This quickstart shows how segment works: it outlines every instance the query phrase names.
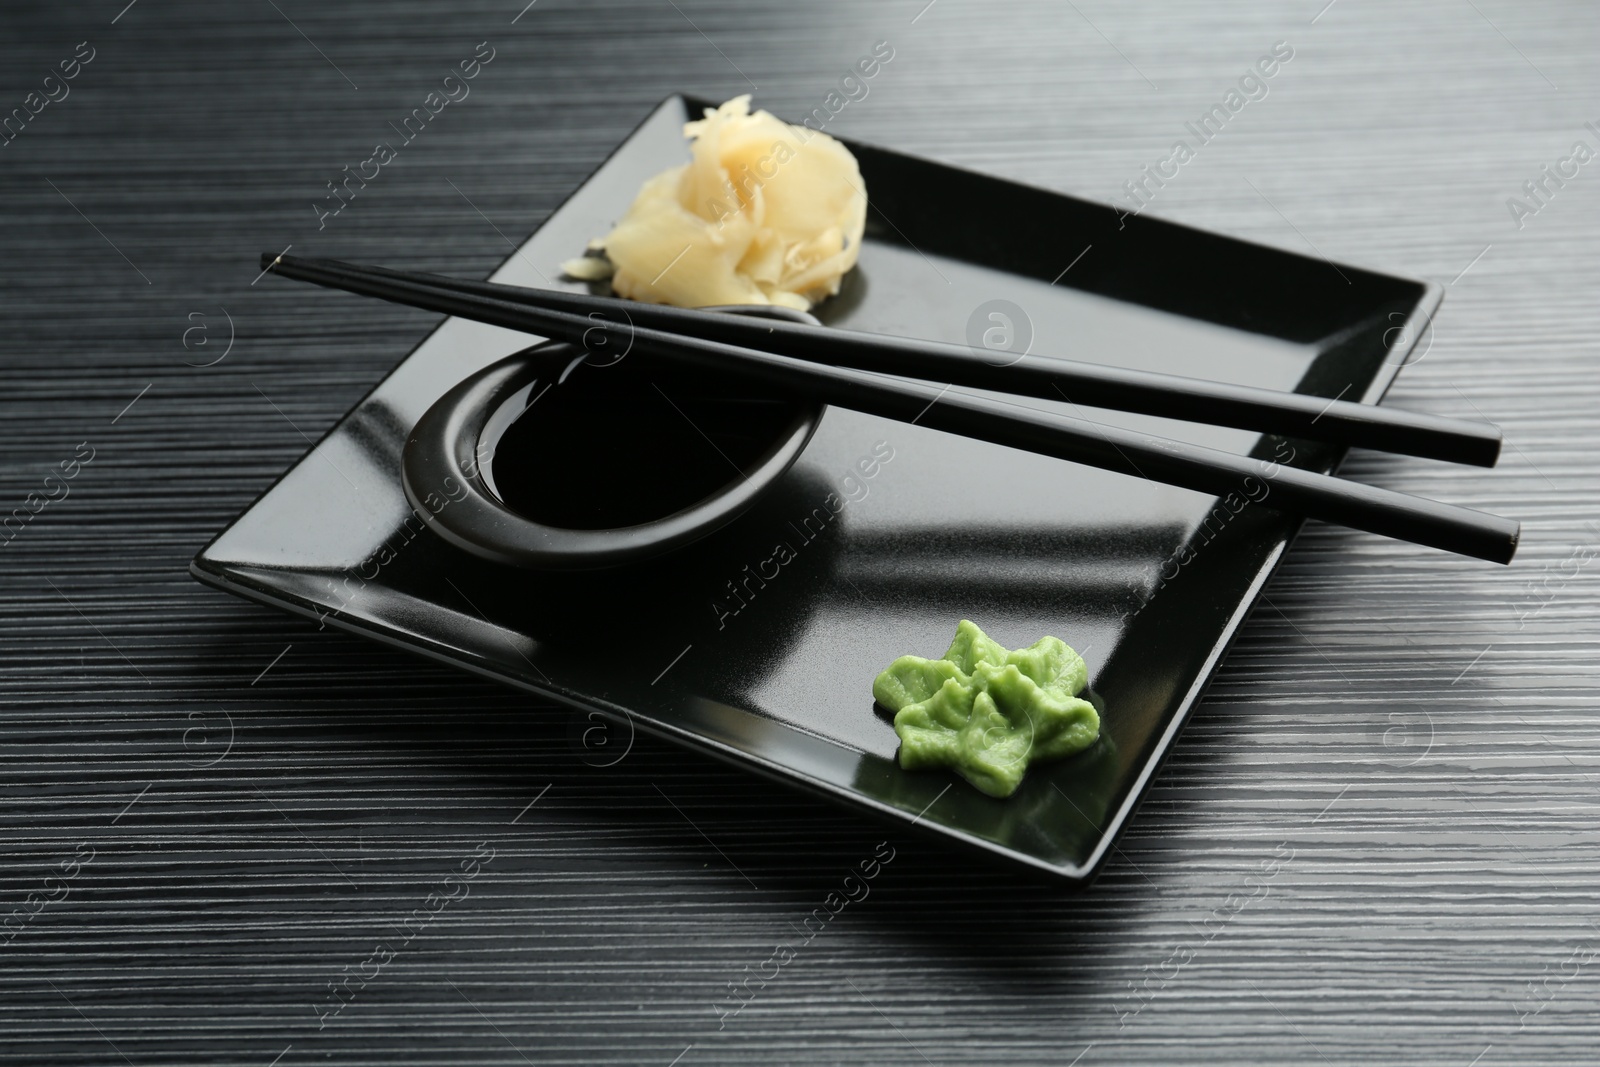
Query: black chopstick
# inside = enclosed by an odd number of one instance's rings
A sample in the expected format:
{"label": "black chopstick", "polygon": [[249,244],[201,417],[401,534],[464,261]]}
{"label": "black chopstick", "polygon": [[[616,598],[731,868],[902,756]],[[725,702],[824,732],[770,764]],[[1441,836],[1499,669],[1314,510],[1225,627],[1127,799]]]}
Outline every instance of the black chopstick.
{"label": "black chopstick", "polygon": [[1027,354],[1014,358],[1000,352],[988,357],[961,345],[706,312],[570,292],[467,281],[303,257],[283,257],[282,262],[334,269],[358,269],[529,306],[580,315],[603,314],[642,326],[819,362],[980,389],[1265,432],[1488,467],[1496,465],[1503,437],[1494,425],[1314,396]]}
{"label": "black chopstick", "polygon": [[718,371],[831,404],[1220,496],[1233,494],[1280,509],[1485,560],[1508,564],[1516,549],[1520,527],[1512,520],[1291,467],[1273,466],[1251,458],[938,387],[854,369],[814,363],[701,338],[521,304],[355,267],[332,268],[263,255],[263,267],[288,277],[581,345],[600,329],[620,352],[624,345],[666,362]]}

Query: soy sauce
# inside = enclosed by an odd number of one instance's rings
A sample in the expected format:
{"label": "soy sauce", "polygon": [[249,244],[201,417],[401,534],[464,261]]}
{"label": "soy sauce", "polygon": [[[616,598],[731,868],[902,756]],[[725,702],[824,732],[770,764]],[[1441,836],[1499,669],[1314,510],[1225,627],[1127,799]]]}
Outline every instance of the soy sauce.
{"label": "soy sauce", "polygon": [[790,433],[803,408],[797,401],[756,394],[749,386],[707,373],[670,368],[635,356],[611,365],[577,364],[562,382],[555,382],[565,364],[555,352],[548,386],[541,380],[532,391],[533,400],[494,445],[491,469],[498,495],[508,507],[537,522],[566,529],[587,530],[633,526],[663,518],[694,505],[737,479]]}

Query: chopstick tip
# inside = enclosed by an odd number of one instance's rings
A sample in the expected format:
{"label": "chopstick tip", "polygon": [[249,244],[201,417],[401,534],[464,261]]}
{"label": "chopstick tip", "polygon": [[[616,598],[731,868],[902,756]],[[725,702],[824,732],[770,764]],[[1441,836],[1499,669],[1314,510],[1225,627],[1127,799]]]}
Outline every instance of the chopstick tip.
{"label": "chopstick tip", "polygon": [[1510,565],[1520,544],[1521,526],[1520,522],[1515,522],[1507,542],[1504,558],[1498,561],[1505,565]]}

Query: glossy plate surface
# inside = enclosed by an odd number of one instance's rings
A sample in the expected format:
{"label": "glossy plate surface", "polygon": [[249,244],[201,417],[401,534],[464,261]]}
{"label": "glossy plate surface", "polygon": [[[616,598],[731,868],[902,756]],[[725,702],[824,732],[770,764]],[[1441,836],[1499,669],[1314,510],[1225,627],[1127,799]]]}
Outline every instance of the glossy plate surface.
{"label": "glossy plate surface", "polygon": [[[193,573],[215,586],[458,665],[570,705],[593,710],[885,816],[1077,882],[1088,878],[1111,846],[1299,525],[1264,504],[1217,498],[832,408],[798,462],[739,520],[686,550],[624,570],[566,575],[530,572],[478,560],[419,528],[401,490],[400,454],[411,427],[435,400],[466,376],[530,343],[526,335],[450,318],[195,560]],[[815,310],[825,323],[964,343],[993,327],[1036,352],[1377,403],[1440,299],[1438,288],[1231,239],[853,143],[873,205],[859,264],[840,295]],[[1084,653],[1103,724],[1101,741],[1078,757],[1034,768],[1009,801],[992,800],[946,772],[899,770],[893,727],[871,699],[872,678],[899,654],[941,655],[964,616],[1011,648],[1053,633]],[[644,179],[687,158],[680,127],[704,102],[667,99],[492,279],[537,286],[619,217]],[[1028,402],[1260,457],[1266,472],[1274,461],[1331,471],[1340,450],[1238,431],[1081,409],[1068,402]],[[643,650],[635,663],[616,660],[618,642]]]}

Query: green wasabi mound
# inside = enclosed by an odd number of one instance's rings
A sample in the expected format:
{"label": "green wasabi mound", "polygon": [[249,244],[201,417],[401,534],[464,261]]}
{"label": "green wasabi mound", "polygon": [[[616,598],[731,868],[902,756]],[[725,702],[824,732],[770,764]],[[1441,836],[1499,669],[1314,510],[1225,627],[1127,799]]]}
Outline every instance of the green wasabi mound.
{"label": "green wasabi mound", "polygon": [[876,677],[872,692],[878,703],[895,713],[894,727],[900,739],[899,762],[904,769],[943,767],[955,770],[986,795],[1004,798],[1014,793],[1031,762],[1064,757],[1085,749],[1099,737],[1099,718],[1093,706],[1077,696],[1088,684],[1084,660],[1061,640],[1047,635],[1028,648],[1007,651],[970,621],[962,620],[949,650],[938,660],[903,655]]}

